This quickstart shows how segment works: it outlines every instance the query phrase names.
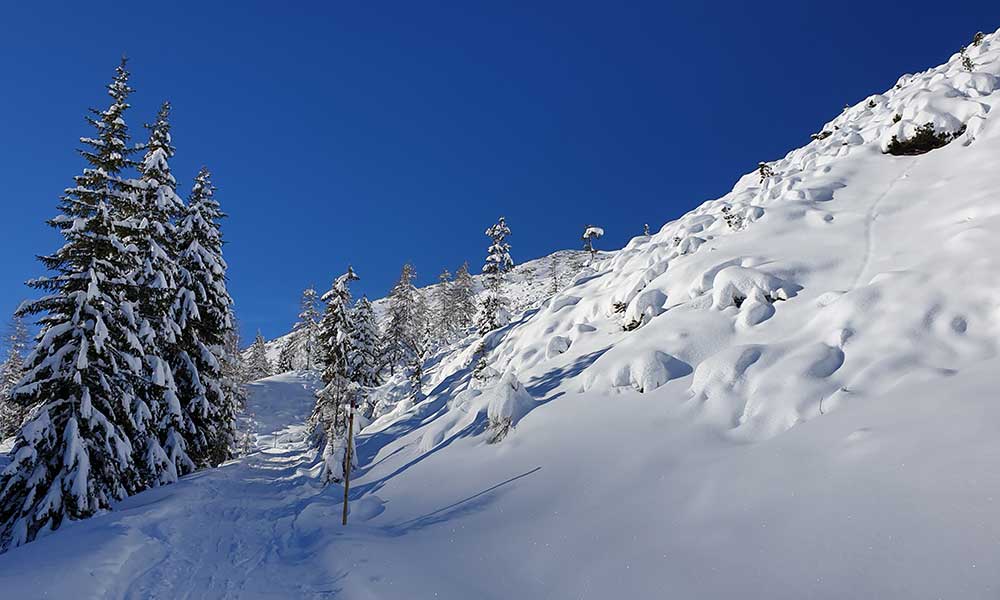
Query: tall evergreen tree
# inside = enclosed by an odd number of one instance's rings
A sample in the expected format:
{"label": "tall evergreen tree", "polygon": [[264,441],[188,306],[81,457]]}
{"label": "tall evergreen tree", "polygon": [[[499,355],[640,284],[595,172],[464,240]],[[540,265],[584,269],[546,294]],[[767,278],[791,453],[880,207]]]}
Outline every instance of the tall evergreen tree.
{"label": "tall evergreen tree", "polygon": [[255,340],[250,349],[250,356],[248,362],[248,366],[249,376],[251,380],[256,380],[266,378],[273,374],[273,368],[267,356],[267,351],[266,342],[258,329]]}
{"label": "tall evergreen tree", "polygon": [[457,331],[464,331],[470,328],[475,323],[476,307],[476,286],[468,268],[468,263],[463,263],[456,273],[454,280],[449,290],[452,297],[451,304],[453,308],[454,326]]}
{"label": "tall evergreen tree", "polygon": [[496,224],[487,229],[485,233],[491,240],[483,272],[486,277],[486,294],[483,302],[478,324],[480,333],[484,334],[494,330],[506,324],[508,319],[507,314],[508,299],[503,295],[503,287],[507,273],[513,269],[513,261],[509,255],[510,246],[506,239],[511,233],[505,222],[505,218],[501,216]]}
{"label": "tall evergreen tree", "polygon": [[324,483],[342,480],[345,470],[346,437],[349,410],[356,401],[357,385],[352,379],[352,356],[349,282],[359,279],[350,266],[347,272],[336,279],[332,287],[321,299],[327,304],[319,327],[319,342],[325,367],[322,376],[324,386],[316,395],[317,399],[310,420],[311,427],[316,438],[322,442],[324,465],[322,479]]}
{"label": "tall evergreen tree", "polygon": [[27,327],[20,316],[16,315],[12,319],[6,341],[6,358],[0,367],[0,440],[16,434],[31,408],[16,401],[12,394],[24,373],[24,357],[30,341]]}
{"label": "tall evergreen tree", "polygon": [[318,353],[318,346],[317,341],[320,316],[317,306],[317,291],[311,286],[302,292],[301,311],[298,316],[298,320],[293,328],[293,339],[297,353],[303,357],[305,370],[311,370],[317,367],[316,357]]}
{"label": "tall evergreen tree", "polygon": [[121,175],[131,153],[125,116],[130,92],[124,58],[107,90],[113,101],[106,110],[93,110],[88,122],[95,128],[96,138],[81,138],[82,155],[88,165],[63,196],[59,206],[60,214],[49,222],[65,238],[62,248],[40,259],[52,275],[30,281],[29,286],[46,291],[44,297],[23,306],[19,314],[40,315],[41,331],[37,345],[26,360],[26,374],[13,394],[21,404],[39,406],[17,435],[11,462],[0,477],[0,550],[29,542],[43,530],[57,530],[66,519],[82,519],[109,508],[113,502],[141,489],[144,484],[133,460],[132,437],[136,430],[130,409],[134,403],[134,391],[142,377],[143,348],[139,341],[134,307],[126,300],[137,261],[135,249],[122,240],[129,235],[121,212],[134,198],[134,186]]}
{"label": "tall evergreen tree", "polygon": [[382,384],[378,371],[378,364],[381,342],[372,303],[363,295],[355,304],[350,314],[350,330],[351,352],[349,363],[351,380],[366,388],[372,388]]}
{"label": "tall evergreen tree", "polygon": [[197,467],[214,466],[230,458],[236,443],[236,416],[242,405],[241,385],[246,378],[239,352],[239,338],[233,313],[233,302],[228,292],[226,278],[227,267],[222,251],[221,221],[225,216],[215,196],[210,172],[203,167],[197,176],[177,229],[179,280],[172,310],[179,332],[172,364],[182,410],[191,426],[186,436],[188,453]]}
{"label": "tall evergreen tree", "polygon": [[145,353],[146,379],[137,391],[134,415],[138,439],[134,440],[137,464],[148,482],[154,485],[170,483],[195,469],[195,464],[188,455],[186,437],[195,428],[181,407],[171,365],[177,363],[180,329],[175,321],[172,306],[178,291],[179,268],[176,224],[183,214],[184,205],[176,193],[176,182],[168,163],[175,153],[171,139],[169,119],[170,105],[164,101],[154,123],[145,127],[150,131],[144,157],[138,166],[140,175],[132,232],[128,240],[136,247],[139,264],[132,277],[135,283],[131,296],[141,320],[140,334]]}

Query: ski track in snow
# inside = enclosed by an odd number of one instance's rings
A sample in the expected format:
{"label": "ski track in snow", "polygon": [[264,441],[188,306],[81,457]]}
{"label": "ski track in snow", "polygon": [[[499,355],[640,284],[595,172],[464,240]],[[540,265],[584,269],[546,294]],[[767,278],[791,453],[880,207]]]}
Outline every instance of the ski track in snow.
{"label": "ski track in snow", "polygon": [[885,189],[872,203],[866,216],[865,229],[865,239],[866,245],[862,262],[857,275],[850,289],[855,289],[862,285],[864,276],[870,267],[875,246],[874,236],[875,222],[879,216],[878,212],[882,202],[890,195],[898,183],[908,177],[910,172],[919,161],[919,157],[908,157],[907,165],[899,176],[893,179]]}
{"label": "ski track in snow", "polygon": [[[297,557],[303,549],[296,535],[295,518],[315,502],[330,504],[328,492],[317,485],[311,468],[314,454],[306,445],[302,432],[312,397],[310,383],[288,373],[252,387],[251,403],[255,413],[274,415],[258,437],[259,451],[221,468],[193,476],[188,482],[197,492],[185,502],[183,512],[171,518],[140,527],[158,546],[162,557],[133,576],[122,596],[125,600],[272,597],[301,598],[329,598],[337,591],[336,576],[313,568],[303,569]],[[287,410],[274,410],[281,405]]]}

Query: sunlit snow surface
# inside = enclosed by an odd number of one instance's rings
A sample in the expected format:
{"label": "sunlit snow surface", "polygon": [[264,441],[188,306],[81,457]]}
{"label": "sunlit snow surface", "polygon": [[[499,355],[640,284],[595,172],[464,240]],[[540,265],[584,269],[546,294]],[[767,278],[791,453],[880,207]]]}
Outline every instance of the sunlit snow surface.
{"label": "sunlit snow surface", "polygon": [[[319,488],[302,430],[315,382],[302,374],[286,374],[254,384],[251,399],[262,449],[243,460],[131,498],[112,513],[77,524],[0,557],[0,590],[11,597],[174,598],[572,598],[795,599],[1000,597],[1000,405],[997,346],[1000,329],[1000,118],[1000,39],[994,34],[968,52],[976,72],[966,73],[957,54],[941,67],[901,78],[898,87],[859,102],[821,129],[831,134],[770,163],[774,176],[747,175],[726,195],[633,242],[579,275],[576,284],[529,310],[487,339],[491,364],[506,382],[519,381],[514,426],[500,443],[489,443],[488,421],[497,391],[468,394],[477,339],[465,339],[429,359],[425,402],[401,405],[362,431],[349,527],[339,526],[342,487]],[[905,137],[924,122],[963,134],[944,148],[916,158],[881,154],[892,134]]]}

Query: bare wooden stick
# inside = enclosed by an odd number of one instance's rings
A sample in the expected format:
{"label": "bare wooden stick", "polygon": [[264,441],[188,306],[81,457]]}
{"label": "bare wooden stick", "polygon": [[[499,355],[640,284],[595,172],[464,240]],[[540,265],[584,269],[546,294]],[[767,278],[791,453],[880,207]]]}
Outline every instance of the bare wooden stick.
{"label": "bare wooden stick", "polygon": [[348,435],[346,453],[346,458],[344,472],[344,493],[342,517],[342,525],[347,526],[348,510],[348,500],[350,480],[350,475],[352,460],[353,432],[354,408],[353,399],[350,405],[350,410],[348,424]]}

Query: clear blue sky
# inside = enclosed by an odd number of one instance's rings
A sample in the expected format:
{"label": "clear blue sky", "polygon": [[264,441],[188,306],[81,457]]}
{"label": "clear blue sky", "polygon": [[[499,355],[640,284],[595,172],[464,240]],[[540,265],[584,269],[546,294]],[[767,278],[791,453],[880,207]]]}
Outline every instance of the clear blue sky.
{"label": "clear blue sky", "polygon": [[518,262],[577,245],[584,223],[600,224],[608,232],[600,247],[619,248],[647,222],[655,229],[705,200],[724,194],[739,175],[802,144],[845,105],[892,86],[898,75],[942,63],[977,31],[1000,28],[1000,2],[811,2],[791,2],[410,2],[132,2],[98,8],[97,3],[6,3],[0,10],[0,66],[3,74],[0,191],[4,217],[0,249],[0,311],[7,314],[30,292],[21,282],[44,272],[33,256],[54,250],[60,241],[42,222],[55,214],[56,199],[82,167],[76,138],[90,133],[83,120],[87,107],[105,105],[104,88],[122,52],[129,54],[135,89],[129,126],[138,138],[163,98],[172,101],[177,158],[172,163],[185,197],[200,163],[212,168],[222,204],[231,217],[225,225],[231,286],[245,333],[281,334],[294,322],[300,289],[313,282],[321,290],[351,262],[362,276],[354,291],[383,296],[407,259],[414,262],[423,284],[466,260],[479,269],[486,245],[483,230],[503,213],[512,229],[512,254]]}

